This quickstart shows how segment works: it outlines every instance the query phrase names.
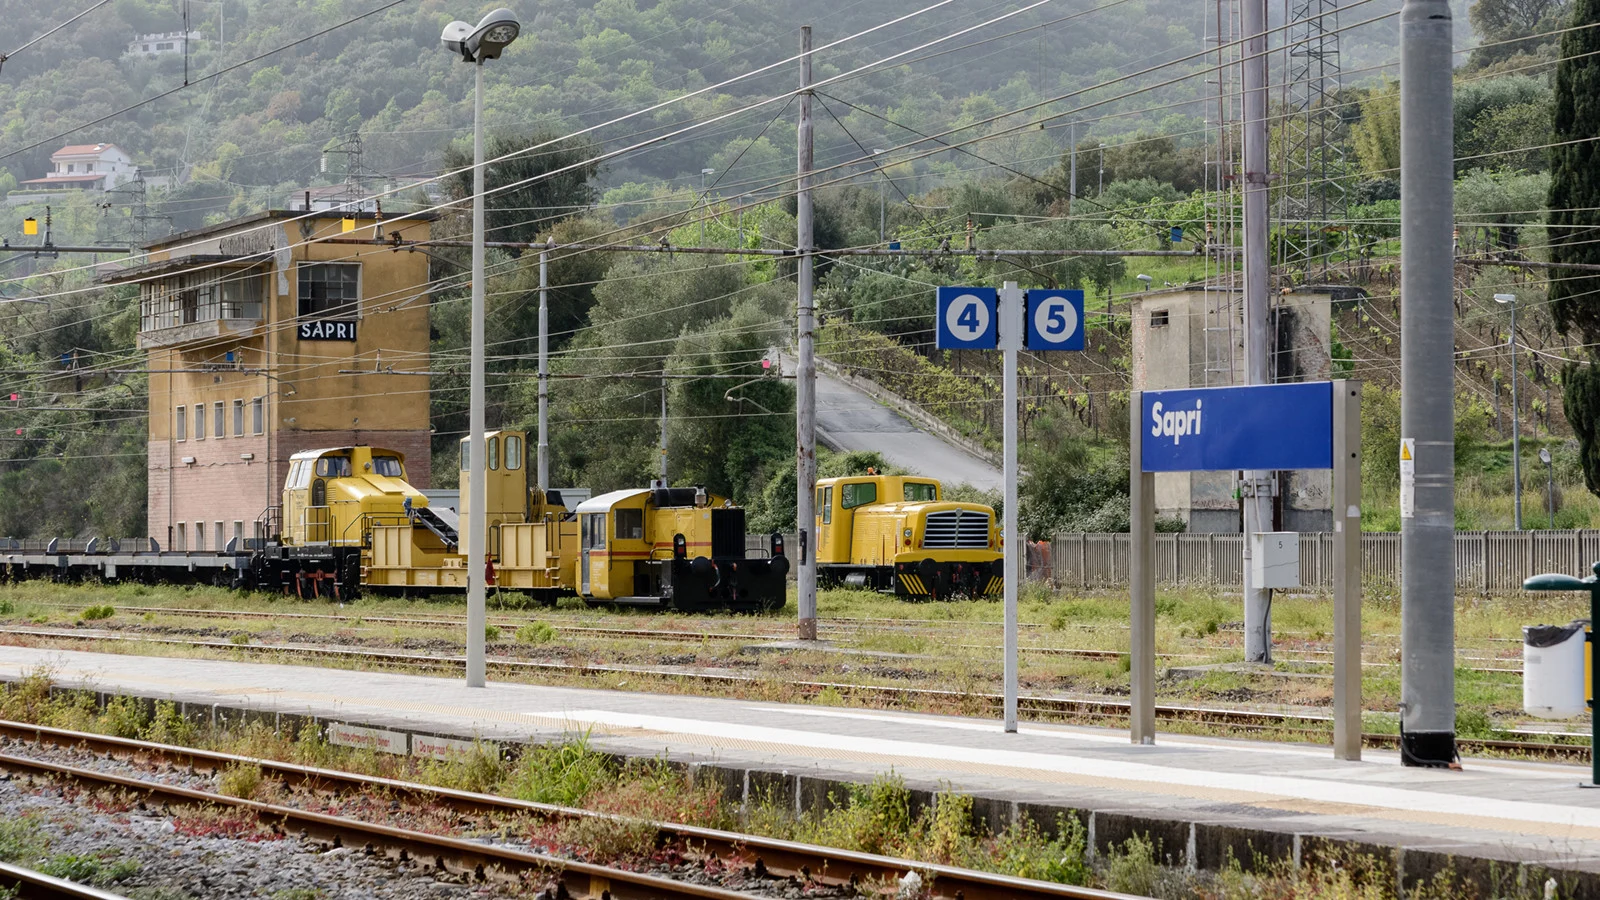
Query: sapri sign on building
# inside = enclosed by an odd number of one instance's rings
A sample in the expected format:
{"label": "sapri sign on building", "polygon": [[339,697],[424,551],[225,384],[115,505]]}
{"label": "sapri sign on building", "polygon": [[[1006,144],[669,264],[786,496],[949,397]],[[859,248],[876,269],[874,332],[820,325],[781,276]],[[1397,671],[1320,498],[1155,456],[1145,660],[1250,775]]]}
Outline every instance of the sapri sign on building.
{"label": "sapri sign on building", "polygon": [[1145,472],[1330,469],[1333,464],[1333,382],[1313,382],[1277,385],[1149,391],[1142,392],[1141,470]]}
{"label": "sapri sign on building", "polygon": [[325,340],[353,342],[357,340],[357,322],[348,320],[303,320],[298,323],[297,335],[300,340]]}

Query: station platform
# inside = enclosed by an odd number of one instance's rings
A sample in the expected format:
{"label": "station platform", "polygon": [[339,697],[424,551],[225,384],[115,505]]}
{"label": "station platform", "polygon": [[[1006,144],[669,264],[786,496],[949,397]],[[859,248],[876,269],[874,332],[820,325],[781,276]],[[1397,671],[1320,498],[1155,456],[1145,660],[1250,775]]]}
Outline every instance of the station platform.
{"label": "station platform", "polygon": [[1447,869],[1483,884],[1557,876],[1563,897],[1600,896],[1600,790],[1580,790],[1588,766],[1468,760],[1463,771],[1402,768],[1394,753],[1367,751],[1360,762],[1336,761],[1328,747],[1161,735],[1154,746],[1131,745],[1126,731],[1024,723],[1018,734],[1004,734],[998,721],[890,712],[492,682],[484,689],[468,689],[460,679],[230,661],[146,657],[0,646],[0,680],[48,669],[55,685],[176,701],[192,716],[260,716],[284,726],[303,716],[369,736],[393,752],[420,752],[443,738],[525,743],[587,732],[591,746],[619,755],[677,760],[721,781],[731,796],[748,799],[768,792],[803,809],[844,793],[843,787],[891,771],[904,778],[922,804],[940,790],[975,795],[975,814],[992,829],[1027,815],[1047,827],[1061,812],[1080,816],[1100,853],[1135,833],[1149,834],[1172,863],[1209,870],[1225,866],[1230,854],[1248,867],[1258,858],[1296,861],[1329,845],[1391,856],[1405,885]]}

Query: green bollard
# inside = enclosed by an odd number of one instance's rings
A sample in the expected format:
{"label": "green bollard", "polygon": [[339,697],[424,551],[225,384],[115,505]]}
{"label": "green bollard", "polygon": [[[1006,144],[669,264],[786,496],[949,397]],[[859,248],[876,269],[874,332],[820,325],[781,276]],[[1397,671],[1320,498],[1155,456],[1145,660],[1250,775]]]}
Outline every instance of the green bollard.
{"label": "green bollard", "polygon": [[1529,577],[1523,583],[1523,589],[1529,591],[1587,591],[1590,596],[1590,628],[1586,630],[1585,639],[1590,646],[1590,698],[1587,702],[1591,713],[1591,782],[1580,787],[1600,787],[1600,758],[1595,751],[1600,745],[1600,718],[1595,715],[1593,698],[1600,697],[1600,660],[1594,660],[1595,629],[1600,626],[1600,574],[1600,561],[1591,567],[1594,574],[1582,579],[1562,574],[1548,573]]}

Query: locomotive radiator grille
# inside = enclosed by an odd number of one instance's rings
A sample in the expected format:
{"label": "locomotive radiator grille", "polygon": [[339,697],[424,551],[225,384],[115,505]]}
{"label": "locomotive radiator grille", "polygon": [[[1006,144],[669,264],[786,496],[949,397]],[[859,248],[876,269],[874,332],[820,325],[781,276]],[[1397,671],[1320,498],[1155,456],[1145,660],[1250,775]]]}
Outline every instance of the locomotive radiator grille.
{"label": "locomotive radiator grille", "polygon": [[987,513],[974,510],[948,510],[929,513],[926,518],[922,547],[926,549],[980,549],[989,547],[990,518]]}

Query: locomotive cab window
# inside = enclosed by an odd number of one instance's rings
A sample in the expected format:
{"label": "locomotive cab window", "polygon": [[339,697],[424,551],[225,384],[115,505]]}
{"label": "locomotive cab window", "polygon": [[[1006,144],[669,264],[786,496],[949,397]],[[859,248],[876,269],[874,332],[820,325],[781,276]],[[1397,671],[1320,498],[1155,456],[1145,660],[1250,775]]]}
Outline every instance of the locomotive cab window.
{"label": "locomotive cab window", "polygon": [[491,471],[498,471],[500,467],[500,440],[496,437],[489,437],[486,441],[486,447],[487,469]]}
{"label": "locomotive cab window", "polygon": [[821,512],[823,524],[831,524],[831,518],[833,487],[830,486],[822,490],[822,499],[819,505]]}
{"label": "locomotive cab window", "polygon": [[606,544],[606,513],[584,515],[581,528],[582,544],[582,549],[588,550],[603,549]]}
{"label": "locomotive cab window", "polygon": [[876,501],[876,484],[870,483],[845,483],[841,489],[841,505],[843,509],[850,509]]}
{"label": "locomotive cab window", "polygon": [[507,435],[504,439],[505,466],[506,470],[519,470],[522,466],[525,453],[523,439],[516,435]]}
{"label": "locomotive cab window", "polygon": [[372,462],[372,469],[374,474],[389,477],[404,478],[401,462],[397,457],[389,456],[374,456]]}
{"label": "locomotive cab window", "polygon": [[324,457],[316,460],[316,473],[318,477],[349,477],[352,471],[350,458],[346,457]]}
{"label": "locomotive cab window", "polygon": [[615,514],[616,524],[615,537],[620,540],[642,540],[644,536],[643,519],[643,509],[616,509]]}
{"label": "locomotive cab window", "polygon": [[904,488],[904,500],[910,502],[931,502],[937,500],[937,485],[925,483],[905,483]]}

